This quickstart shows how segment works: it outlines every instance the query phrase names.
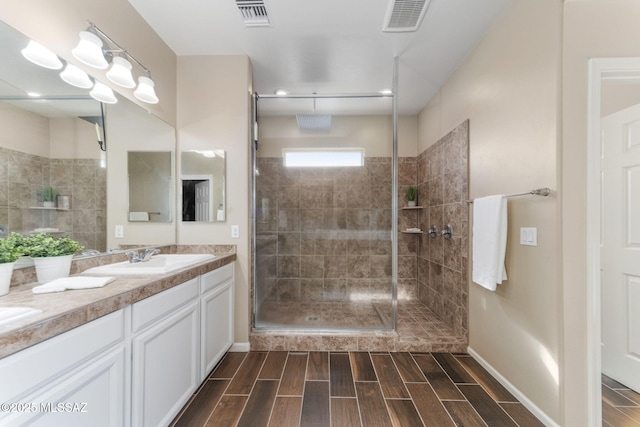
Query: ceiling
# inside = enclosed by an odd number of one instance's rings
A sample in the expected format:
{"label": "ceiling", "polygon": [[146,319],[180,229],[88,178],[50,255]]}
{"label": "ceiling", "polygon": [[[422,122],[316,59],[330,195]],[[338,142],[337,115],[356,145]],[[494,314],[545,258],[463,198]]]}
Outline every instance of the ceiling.
{"label": "ceiling", "polygon": [[249,55],[253,66],[254,90],[260,94],[273,94],[276,89],[283,88],[294,94],[376,93],[381,89],[393,87],[393,57],[399,57],[398,105],[400,114],[417,114],[427,103],[480,40],[511,0],[431,0],[419,31],[395,33],[381,31],[390,0],[264,0],[271,26],[261,27],[245,27],[235,0],[128,0],[177,55]]}

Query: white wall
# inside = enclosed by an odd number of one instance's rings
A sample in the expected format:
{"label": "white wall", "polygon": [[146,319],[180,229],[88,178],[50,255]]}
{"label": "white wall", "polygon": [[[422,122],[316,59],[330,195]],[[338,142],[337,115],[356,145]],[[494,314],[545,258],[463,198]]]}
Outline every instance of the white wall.
{"label": "white wall", "polygon": [[602,57],[640,57],[640,26],[640,2],[633,0],[564,0],[564,30],[562,96],[563,127],[562,164],[562,238],[564,242],[562,275],[564,299],[564,391],[565,417],[563,426],[587,426],[587,408],[590,404],[587,394],[589,369],[585,355],[590,350],[586,328],[591,310],[588,305],[586,286],[589,263],[587,257],[587,206],[587,160],[588,100],[588,59]]}
{"label": "white wall", "polygon": [[49,120],[46,118],[34,113],[28,112],[10,104],[0,103],[0,129],[2,129],[2,133],[0,145],[5,148],[43,157],[48,157],[50,152],[49,143]]}
{"label": "white wall", "polygon": [[[226,185],[226,222],[216,223],[189,223],[178,222],[178,244],[237,244],[237,259],[235,271],[235,342],[248,342],[250,323],[250,191],[250,138],[252,75],[251,61],[245,56],[187,56],[178,58],[178,121],[177,130],[179,151],[225,149],[227,166]],[[240,229],[240,239],[231,239],[231,225],[238,225]]]}
{"label": "white wall", "polygon": [[[261,116],[260,121],[260,148],[257,153],[259,157],[281,157],[283,148],[294,147],[298,148],[309,147],[364,147],[366,157],[390,157],[392,153],[392,117],[386,116],[332,116],[331,130],[323,131],[302,131],[298,128],[296,117],[292,116]],[[416,157],[417,135],[417,116],[401,116],[398,120],[398,152],[400,157],[409,156]]]}
{"label": "white wall", "polygon": [[[472,198],[495,194],[517,193],[540,187],[558,188],[557,163],[559,116],[559,91],[562,3],[558,0],[515,0],[504,14],[418,117],[418,153],[423,151],[464,120],[470,119],[470,194]],[[558,231],[559,227],[557,198],[555,193],[549,198],[522,197],[509,200],[509,234],[506,264],[509,280],[491,292],[473,283],[469,283],[469,330],[470,348],[476,352],[549,417],[557,422],[562,419],[560,397],[561,353],[560,340],[562,327],[561,308],[561,293]],[[538,247],[519,246],[519,227],[537,227],[539,243]]]}

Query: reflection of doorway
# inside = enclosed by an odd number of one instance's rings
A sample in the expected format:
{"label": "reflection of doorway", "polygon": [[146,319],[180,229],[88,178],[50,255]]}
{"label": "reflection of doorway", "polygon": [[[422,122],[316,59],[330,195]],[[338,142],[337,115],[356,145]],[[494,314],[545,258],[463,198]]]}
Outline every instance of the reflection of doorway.
{"label": "reflection of doorway", "polygon": [[213,192],[213,175],[183,175],[182,182],[182,221],[198,221],[207,222],[213,220],[213,208],[211,200],[211,196]]}

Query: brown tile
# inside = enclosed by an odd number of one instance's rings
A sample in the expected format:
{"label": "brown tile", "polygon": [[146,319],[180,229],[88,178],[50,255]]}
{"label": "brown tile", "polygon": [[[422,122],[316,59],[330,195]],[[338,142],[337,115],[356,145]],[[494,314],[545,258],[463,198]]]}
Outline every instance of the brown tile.
{"label": "brown tile", "polygon": [[542,427],[545,425],[537,419],[528,409],[518,402],[512,403],[508,402],[504,402],[499,405],[515,420],[519,427]]}
{"label": "brown tile", "polygon": [[350,361],[348,353],[331,353],[329,358],[330,368],[330,393],[331,397],[356,397]]}
{"label": "brown tile", "polygon": [[299,427],[300,416],[302,408],[302,397],[281,397],[276,397],[269,425],[269,427]]}
{"label": "brown tile", "polygon": [[[232,425],[242,427],[251,425],[256,427],[265,426],[267,421],[250,424],[247,419],[242,420],[243,409],[245,409],[244,415],[248,413],[245,408],[245,404],[248,400],[248,396],[232,396],[224,395],[206,424],[206,427],[215,427],[223,425]],[[249,409],[254,410],[253,406]]]}
{"label": "brown tile", "polygon": [[223,359],[220,363],[215,369],[212,373],[209,378],[215,378],[217,379],[226,378],[230,379],[234,377],[240,365],[241,365],[248,353],[244,352],[230,352],[225,355]]}
{"label": "brown tile", "polygon": [[324,427],[330,425],[329,383],[325,381],[307,381],[304,390],[304,395],[302,411],[300,421],[300,426],[317,427]]}
{"label": "brown tile", "polygon": [[331,427],[350,427],[361,426],[361,423],[357,399],[353,398],[331,398]]}
{"label": "brown tile", "polygon": [[[237,425],[239,427],[254,427],[267,426],[278,388],[278,380],[257,380],[255,385],[247,401],[244,409]],[[220,423],[216,425],[235,425],[232,423],[226,424],[221,422],[219,418],[212,418]],[[232,398],[232,396],[224,396]]]}
{"label": "brown tile", "polygon": [[440,399],[447,400],[462,400],[465,398],[458,389],[430,354],[424,355],[414,355],[414,359],[422,371]]}
{"label": "brown tile", "polygon": [[632,401],[616,391],[602,384],[602,400],[613,406],[636,406],[636,404]]}
{"label": "brown tile", "polygon": [[278,392],[278,396],[302,396],[304,388],[304,384],[306,375],[306,369],[308,356],[305,352],[300,354],[294,353],[289,353]]}
{"label": "brown tile", "polygon": [[454,421],[456,426],[475,427],[484,427],[487,425],[478,414],[470,403],[466,401],[444,401],[443,404]]}
{"label": "brown tile", "polygon": [[640,422],[637,422],[607,402],[603,400],[602,405],[602,412],[603,424],[607,423],[612,426],[617,427],[635,427],[640,426]]}
{"label": "brown tile", "polygon": [[207,420],[216,407],[230,381],[228,380],[209,380],[208,379],[185,409],[183,414],[171,425],[177,427],[204,426]]}
{"label": "brown tile", "polygon": [[391,421],[394,427],[413,426],[421,426],[422,422],[412,401],[410,400],[390,399],[386,401]]}
{"label": "brown tile", "polygon": [[496,402],[517,402],[518,400],[508,391],[477,362],[476,360],[469,356],[460,356],[455,358],[462,365],[466,368],[466,369],[489,394]]}
{"label": "brown tile", "polygon": [[441,402],[438,398],[429,384],[423,383],[410,383],[406,385],[410,393],[412,400],[415,404],[418,411],[422,418],[426,427],[438,427],[453,426],[451,419],[445,410]]}
{"label": "brown tile", "polygon": [[509,427],[510,426],[517,427],[517,425],[495,401],[478,385],[462,384],[457,386],[469,402],[486,423],[491,426]]}
{"label": "brown tile", "polygon": [[314,380],[329,381],[329,352],[309,352],[309,358],[306,377],[306,380]]}
{"label": "brown tile", "polygon": [[377,381],[377,378],[370,356],[368,352],[350,352],[349,355],[351,363],[353,375],[355,381]]}
{"label": "brown tile", "polygon": [[391,357],[392,357],[402,378],[405,383],[412,382],[426,382],[425,377],[419,368],[416,364],[411,355],[407,352],[397,352],[395,353],[391,353]]}
{"label": "brown tile", "polygon": [[385,400],[380,389],[380,385],[376,382],[356,382],[356,388],[360,414],[363,426],[392,427],[392,423],[386,408]]}
{"label": "brown tile", "polygon": [[271,351],[268,355],[260,372],[258,379],[281,379],[282,374],[287,357],[287,352],[283,351]]}
{"label": "brown tile", "polygon": [[449,376],[454,383],[476,383],[476,381],[460,364],[453,355],[446,353],[434,353],[433,356],[443,369]]}
{"label": "brown tile", "polygon": [[267,356],[267,352],[249,352],[239,368],[237,373],[233,378],[226,393],[231,394],[249,394]]}
{"label": "brown tile", "polygon": [[401,399],[410,397],[398,372],[396,369],[391,356],[387,354],[375,354],[370,356],[377,373],[383,394],[388,399]]}

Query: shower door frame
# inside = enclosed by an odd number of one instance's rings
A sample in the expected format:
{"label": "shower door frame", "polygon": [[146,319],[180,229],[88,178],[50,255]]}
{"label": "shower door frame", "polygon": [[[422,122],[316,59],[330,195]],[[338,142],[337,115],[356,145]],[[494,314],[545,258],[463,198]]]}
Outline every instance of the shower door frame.
{"label": "shower door frame", "polygon": [[[373,93],[353,94],[301,94],[275,95],[269,94],[261,95],[254,91],[253,95],[251,165],[251,239],[251,282],[252,330],[272,330],[269,328],[256,326],[256,315],[258,311],[258,305],[256,296],[257,286],[256,263],[257,256],[256,249],[257,240],[256,219],[256,211],[257,207],[256,194],[257,151],[259,147],[259,129],[258,102],[260,98],[267,99],[302,99],[339,98],[392,98],[392,176],[391,231],[392,267],[391,290],[391,326],[378,329],[364,328],[335,329],[327,328],[301,328],[297,327],[285,328],[276,330],[294,330],[298,332],[308,331],[313,332],[356,332],[376,330],[397,330],[397,299],[398,277],[398,140],[397,136],[398,132],[397,122],[398,114],[396,89],[390,94]],[[397,58],[394,69],[394,88],[397,88]]]}

